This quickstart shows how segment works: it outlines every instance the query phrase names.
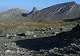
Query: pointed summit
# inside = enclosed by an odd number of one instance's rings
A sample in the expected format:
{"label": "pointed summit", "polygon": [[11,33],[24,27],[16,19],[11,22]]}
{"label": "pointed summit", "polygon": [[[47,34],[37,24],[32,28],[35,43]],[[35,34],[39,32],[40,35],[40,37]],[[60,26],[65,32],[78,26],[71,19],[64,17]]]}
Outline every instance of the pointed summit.
{"label": "pointed summit", "polygon": [[35,12],[37,11],[37,8],[35,7],[33,7],[32,11]]}

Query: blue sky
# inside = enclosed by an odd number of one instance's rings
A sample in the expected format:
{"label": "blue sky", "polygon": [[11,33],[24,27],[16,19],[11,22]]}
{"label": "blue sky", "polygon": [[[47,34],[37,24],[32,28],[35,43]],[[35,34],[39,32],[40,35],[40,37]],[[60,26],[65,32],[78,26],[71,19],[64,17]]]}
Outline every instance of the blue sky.
{"label": "blue sky", "polygon": [[56,4],[61,3],[72,1],[77,1],[75,2],[80,3],[80,0],[0,0],[0,10],[6,10],[12,8],[19,8],[23,9],[30,10],[34,7],[37,7],[38,9],[42,9],[49,6]]}

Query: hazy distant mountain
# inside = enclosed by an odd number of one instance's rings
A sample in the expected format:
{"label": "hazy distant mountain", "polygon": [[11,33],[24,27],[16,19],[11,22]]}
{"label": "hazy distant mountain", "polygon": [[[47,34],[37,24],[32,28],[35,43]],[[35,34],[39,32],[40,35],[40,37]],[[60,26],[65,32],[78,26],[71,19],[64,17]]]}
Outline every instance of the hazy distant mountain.
{"label": "hazy distant mountain", "polygon": [[7,11],[3,11],[5,12],[0,13],[0,20],[6,21],[5,20],[10,21],[13,20],[11,21],[17,20],[24,19],[24,17],[20,15],[24,12],[26,11],[18,8],[13,8],[15,9],[10,9]]}

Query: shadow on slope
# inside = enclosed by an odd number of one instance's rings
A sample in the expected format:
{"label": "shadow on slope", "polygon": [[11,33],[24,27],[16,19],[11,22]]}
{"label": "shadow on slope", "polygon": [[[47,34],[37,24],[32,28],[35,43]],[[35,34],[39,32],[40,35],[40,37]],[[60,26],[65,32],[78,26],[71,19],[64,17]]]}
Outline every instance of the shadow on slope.
{"label": "shadow on slope", "polygon": [[79,39],[80,37],[80,33],[79,35],[80,31],[80,26],[78,25],[71,30],[72,31],[64,32],[60,33],[55,36],[51,36],[42,38],[30,39],[22,40],[16,41],[16,43],[19,47],[23,47],[24,48],[36,50],[43,49],[50,49],[55,47],[59,47],[58,48],[67,46],[74,42],[75,39]]}

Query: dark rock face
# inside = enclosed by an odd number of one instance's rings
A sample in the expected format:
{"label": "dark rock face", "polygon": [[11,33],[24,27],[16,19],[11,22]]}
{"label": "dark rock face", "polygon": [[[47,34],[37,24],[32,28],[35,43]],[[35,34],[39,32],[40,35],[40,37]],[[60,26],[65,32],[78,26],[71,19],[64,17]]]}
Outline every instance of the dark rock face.
{"label": "dark rock face", "polygon": [[78,23],[77,26],[72,29],[73,33],[75,30],[75,32],[79,32],[80,30],[80,25]]}
{"label": "dark rock face", "polygon": [[34,15],[37,11],[37,8],[35,7],[33,7],[32,11],[28,13],[22,13],[22,16],[25,17],[30,16],[31,18],[33,14]]}
{"label": "dark rock face", "polygon": [[17,36],[26,36],[25,33],[19,33],[21,34],[17,34]]}
{"label": "dark rock face", "polygon": [[26,13],[22,13],[22,16],[25,17],[29,14]]}
{"label": "dark rock face", "polygon": [[68,46],[72,43],[76,42],[76,39],[77,41],[80,37],[80,26],[78,25],[71,30],[72,31],[64,32],[60,33],[55,36],[51,36],[42,38],[30,39],[22,40],[16,41],[16,44],[21,47],[29,49],[37,49],[35,50],[44,49],[50,49],[55,47],[62,48]]}

